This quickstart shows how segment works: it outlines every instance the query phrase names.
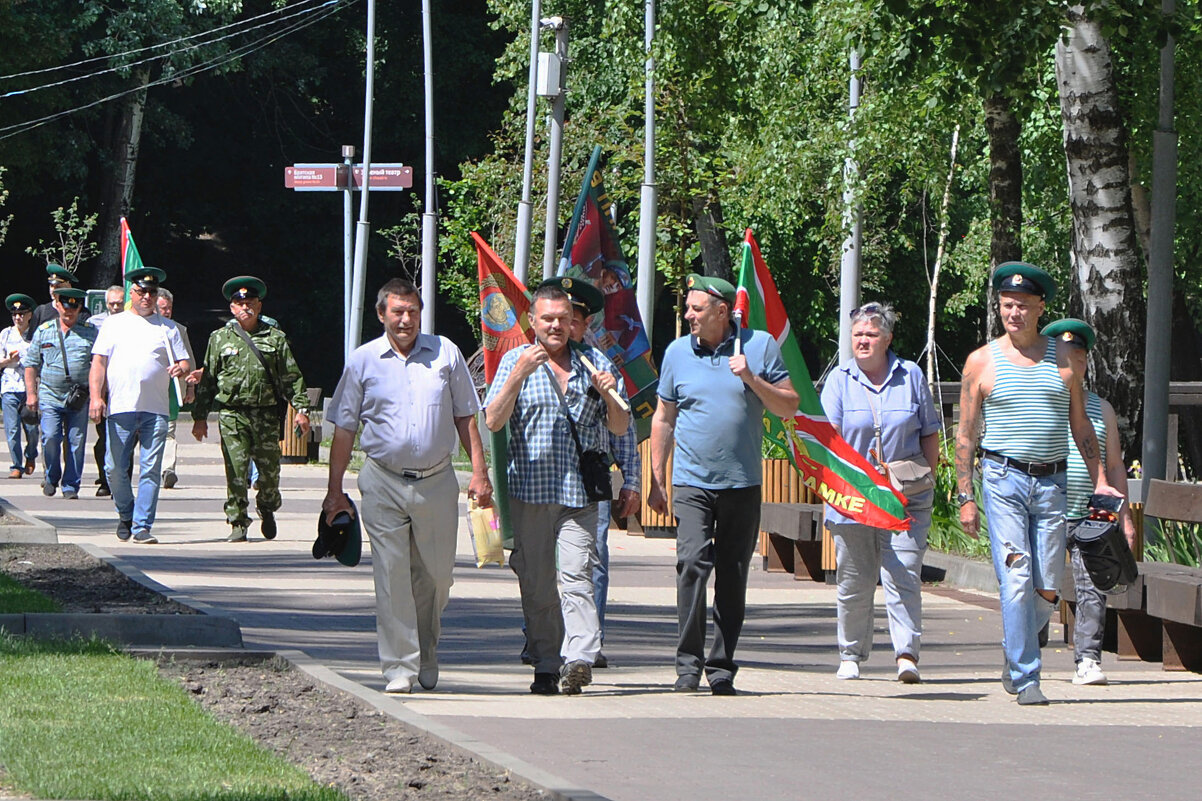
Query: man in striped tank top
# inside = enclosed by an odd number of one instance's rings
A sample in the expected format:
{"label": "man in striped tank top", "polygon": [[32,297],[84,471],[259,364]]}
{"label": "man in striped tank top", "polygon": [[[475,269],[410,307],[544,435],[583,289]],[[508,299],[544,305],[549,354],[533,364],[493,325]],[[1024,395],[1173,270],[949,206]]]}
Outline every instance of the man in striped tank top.
{"label": "man in striped tank top", "polygon": [[[1108,681],[1100,665],[1106,615],[1106,595],[1095,586],[1073,536],[1074,527],[1089,516],[1088,502],[1093,489],[1085,464],[1076,448],[1070,443],[1067,471],[1067,512],[1068,546],[1076,599],[1076,611],[1073,639],[1076,668],[1073,683],[1079,685],[1104,685]],[[1123,493],[1127,494],[1127,474],[1120,447],[1116,412],[1110,404],[1092,391],[1086,391],[1086,411],[1098,439],[1101,459],[1108,482]],[[1096,339],[1095,331],[1084,321],[1066,317],[1047,326],[1040,333],[1064,341],[1069,347],[1069,357],[1078,376],[1084,377],[1088,353]],[[1134,546],[1135,529],[1129,506],[1125,504],[1119,516],[1120,524],[1129,545]]]}
{"label": "man in striped tank top", "polygon": [[1066,464],[1070,431],[1099,494],[1118,495],[1101,468],[1097,438],[1086,414],[1084,387],[1069,358],[1069,345],[1039,334],[1038,320],[1055,292],[1055,282],[1045,271],[1022,262],[1008,262],[998,266],[990,282],[999,295],[999,314],[1005,334],[970,354],[963,371],[956,462],[961,526],[974,539],[980,528],[980,517],[972,478],[980,445],[982,497],[988,522],[992,558],[1000,589],[1005,664],[1002,684],[1023,705],[1043,705],[1049,703],[1039,687],[1041,667],[1039,633],[1051,618],[1065,561]]}

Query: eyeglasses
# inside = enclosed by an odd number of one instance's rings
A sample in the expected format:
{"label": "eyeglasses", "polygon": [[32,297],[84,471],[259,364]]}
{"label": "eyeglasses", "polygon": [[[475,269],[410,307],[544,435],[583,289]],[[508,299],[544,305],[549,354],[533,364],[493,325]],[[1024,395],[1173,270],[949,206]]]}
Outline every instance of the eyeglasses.
{"label": "eyeglasses", "polygon": [[146,288],[138,285],[134,285],[131,290],[136,294],[145,296],[146,295],[155,296],[158,292],[158,288]]}

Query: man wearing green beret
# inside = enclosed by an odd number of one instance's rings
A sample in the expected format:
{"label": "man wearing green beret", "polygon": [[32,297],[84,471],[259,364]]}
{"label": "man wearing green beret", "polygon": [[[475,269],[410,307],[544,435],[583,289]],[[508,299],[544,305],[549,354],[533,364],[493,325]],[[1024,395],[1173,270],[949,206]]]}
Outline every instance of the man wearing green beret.
{"label": "man wearing green beret", "polygon": [[[36,464],[38,441],[38,425],[26,423],[21,419],[20,408],[26,397],[26,388],[21,360],[28,350],[32,333],[30,323],[35,301],[25,294],[13,294],[6,297],[5,304],[10,313],[13,324],[0,332],[0,403],[2,403],[4,426],[11,457],[10,479],[18,479],[27,474],[32,474]],[[23,456],[21,441],[23,432],[25,440]]]}
{"label": "man wearing green beret", "polygon": [[[152,533],[161,483],[161,468],[169,416],[168,390],[171,381],[186,375],[191,366],[188,354],[177,327],[157,313],[156,298],[166,272],[154,267],[138,267],[125,273],[124,279],[131,284],[129,312],[112,315],[101,328],[94,347],[91,374],[92,393],[90,415],[94,423],[106,418],[106,475],[119,520],[116,533],[119,540],[148,544],[158,542]],[[135,445],[139,446],[140,472],[136,495],[132,486],[130,471]]]}
{"label": "man wearing green beret", "polygon": [[961,525],[968,535],[977,538],[980,518],[972,479],[979,454],[982,496],[988,521],[993,562],[1000,589],[1004,651],[1003,686],[1022,705],[1045,705],[1049,702],[1041,690],[1040,630],[1047,624],[1054,609],[1065,558],[1065,490],[1070,431],[1099,494],[1118,495],[1101,464],[1098,440],[1087,416],[1084,390],[1066,343],[1040,334],[1038,320],[1056,291],[1054,280],[1042,269],[1020,262],[1008,262],[997,267],[991,279],[996,293],[1004,335],[971,353],[963,370],[959,425],[956,442],[956,468]]}
{"label": "man wearing green beret", "polygon": [[87,389],[90,361],[97,334],[96,329],[78,320],[86,295],[81,289],[61,288],[54,291],[58,317],[45,322],[36,329],[22,363],[25,370],[26,405],[40,415],[45,470],[42,488],[47,497],[54,495],[61,479],[64,499],[77,499],[83,468],[87,429],[88,405]]}
{"label": "man wearing green beret", "polygon": [[[735,696],[734,680],[738,667],[733,657],[744,620],[747,579],[758,536],[762,477],[761,447],[764,410],[783,418],[792,418],[800,403],[776,341],[766,333],[737,327],[732,318],[736,289],[726,280],[693,274],[687,278],[686,317],[691,333],[672,342],[665,351],[657,391],[659,401],[650,427],[652,481],[647,504],[662,514],[670,513],[666,489],[671,481],[672,511],[677,519],[677,577],[678,633],[675,692],[692,692],[698,689],[704,671],[713,696]],[[713,610],[714,634],[712,646],[706,656],[706,586],[711,572],[716,574]],[[673,473],[667,474],[668,453],[673,453]]]}
{"label": "man wearing green beret", "polygon": [[278,532],[274,514],[282,506],[279,487],[281,426],[286,402],[295,407],[297,425],[306,436],[310,427],[306,386],[286,335],[277,327],[265,324],[261,318],[262,302],[268,292],[265,283],[254,276],[241,276],[228,280],[222,288],[234,319],[210,335],[193,405],[193,434],[199,442],[208,435],[207,418],[210,410],[217,409],[227,484],[226,516],[231,528],[229,542],[246,542],[250,518],[248,511],[248,481],[252,460],[259,470],[256,504],[261,522],[260,530],[265,539],[273,540]]}
{"label": "man wearing green beret", "polygon": [[[1094,489],[1085,462],[1075,444],[1071,440],[1067,468],[1067,517],[1068,547],[1076,600],[1075,622],[1073,628],[1073,642],[1076,668],[1072,683],[1079,685],[1106,685],[1108,679],[1100,666],[1106,616],[1106,595],[1095,586],[1073,535],[1074,529],[1090,515],[1089,501]],[[1128,491],[1126,466],[1122,458],[1116,414],[1112,406],[1093,391],[1086,391],[1086,412],[1097,439],[1106,476],[1110,484],[1126,495]],[[1089,349],[1093,347],[1096,337],[1094,329],[1082,320],[1066,318],[1047,325],[1041,333],[1067,345],[1075,374],[1081,381],[1086,376]],[[1135,529],[1129,506],[1124,504],[1118,518],[1129,546],[1134,546]]]}
{"label": "man wearing green beret", "polygon": [[[49,302],[38,305],[33,311],[31,326],[32,330],[36,330],[45,322],[56,318],[58,314],[57,308],[54,302],[54,293],[56,289],[68,289],[77,287],[80,281],[75,273],[57,264],[48,264],[46,270],[51,297]],[[86,306],[79,311],[78,322],[87,322],[90,314]]]}

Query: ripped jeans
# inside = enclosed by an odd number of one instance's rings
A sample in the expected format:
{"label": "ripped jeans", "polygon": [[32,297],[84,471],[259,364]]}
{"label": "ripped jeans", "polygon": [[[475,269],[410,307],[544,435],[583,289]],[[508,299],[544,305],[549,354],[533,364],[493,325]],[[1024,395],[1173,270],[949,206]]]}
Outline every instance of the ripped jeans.
{"label": "ripped jeans", "polygon": [[1005,658],[1015,689],[1019,691],[1039,682],[1041,665],[1038,637],[1040,631],[1049,620],[1056,605],[1039,595],[1038,590],[1057,592],[1065,565],[1066,535],[1066,476],[1064,472],[1044,477],[1033,477],[1012,467],[984,459],[981,463],[983,496],[995,572],[999,584]]}

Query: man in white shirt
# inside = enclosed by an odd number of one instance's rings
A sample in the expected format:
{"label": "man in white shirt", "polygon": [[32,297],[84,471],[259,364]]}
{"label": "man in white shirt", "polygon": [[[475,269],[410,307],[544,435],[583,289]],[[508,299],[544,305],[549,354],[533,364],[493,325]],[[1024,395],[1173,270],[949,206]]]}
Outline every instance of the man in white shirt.
{"label": "man in white shirt", "polygon": [[[92,350],[90,418],[95,422],[107,416],[107,446],[105,468],[119,518],[117,538],[144,543],[158,542],[151,533],[161,481],[161,466],[168,421],[168,385],[171,379],[185,376],[190,368],[187,351],[177,328],[155,312],[159,283],[166,278],[164,270],[142,266],[125,274],[125,280],[131,283],[130,312],[111,316],[102,327]],[[124,466],[130,463],[134,445],[141,443],[139,484],[136,499]]]}

